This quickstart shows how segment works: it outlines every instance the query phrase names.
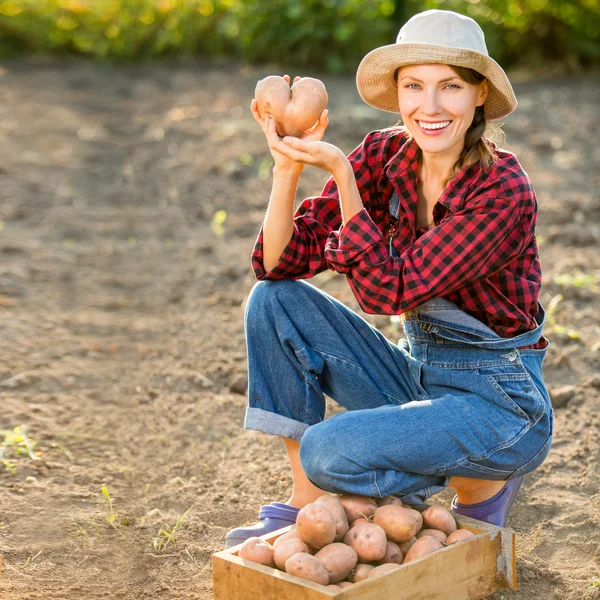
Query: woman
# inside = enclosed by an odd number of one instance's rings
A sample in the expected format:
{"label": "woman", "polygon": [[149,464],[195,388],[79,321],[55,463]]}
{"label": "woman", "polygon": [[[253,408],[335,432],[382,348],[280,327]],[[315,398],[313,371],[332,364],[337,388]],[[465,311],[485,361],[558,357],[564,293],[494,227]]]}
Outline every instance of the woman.
{"label": "woman", "polygon": [[[450,11],[431,10],[415,15],[401,29],[396,43],[373,50],[360,62],[356,84],[363,100],[374,107],[400,114],[403,125],[369,133],[359,147],[347,157],[336,146],[320,141],[329,121],[325,110],[316,126],[299,139],[278,137],[272,119],[261,117],[253,100],[252,111],[265,132],[275,162],[273,191],[252,260],[258,282],[250,294],[245,315],[250,397],[244,427],[283,437],[292,470],[293,492],[288,500],[261,507],[258,524],[228,532],[227,547],[293,523],[299,509],[324,493],[350,493],[376,497],[395,495],[415,507],[447,487],[456,488],[452,511],[504,527],[525,474],[540,466],[550,450],[553,426],[552,406],[542,377],[542,365],[549,343],[542,335],[545,313],[538,301],[542,275],[535,236],[537,205],[533,188],[516,157],[483,136],[488,122],[510,114],[518,105],[503,69],[488,56],[483,33],[474,20]],[[401,315],[407,339],[395,344],[337,300],[302,280],[328,268],[344,274],[365,313]],[[295,189],[304,164],[318,167],[332,174],[320,197],[306,198],[293,216]],[[325,393],[348,410],[325,420]]]}

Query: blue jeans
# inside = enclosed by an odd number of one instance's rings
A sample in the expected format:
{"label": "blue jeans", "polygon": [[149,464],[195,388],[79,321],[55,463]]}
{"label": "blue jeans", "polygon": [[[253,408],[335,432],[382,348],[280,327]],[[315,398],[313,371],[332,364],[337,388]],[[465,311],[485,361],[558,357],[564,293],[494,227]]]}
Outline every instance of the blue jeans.
{"label": "blue jeans", "polygon": [[[552,445],[553,409],[542,376],[542,363],[547,350],[518,350],[541,337],[545,314],[541,305],[536,329],[511,339],[500,338],[495,332],[448,301],[438,297],[419,307],[416,314],[402,320],[407,338],[395,344],[342,303],[303,280],[259,281],[252,290],[244,313],[249,373],[249,396],[244,427],[300,441],[300,461],[309,480],[325,491],[379,497],[396,494],[409,504],[418,504],[447,487],[451,476],[504,481],[535,470],[545,459]],[[326,395],[348,410],[325,420]]]}

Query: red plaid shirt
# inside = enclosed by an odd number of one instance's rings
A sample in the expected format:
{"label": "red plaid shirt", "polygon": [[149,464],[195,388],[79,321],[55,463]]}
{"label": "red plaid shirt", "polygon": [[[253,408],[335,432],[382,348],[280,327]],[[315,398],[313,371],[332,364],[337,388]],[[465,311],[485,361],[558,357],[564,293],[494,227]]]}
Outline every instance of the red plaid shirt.
{"label": "red plaid shirt", "polygon": [[[447,299],[494,330],[499,336],[509,338],[534,328],[542,279],[536,239],[537,201],[531,182],[515,156],[488,140],[500,159],[490,168],[467,167],[451,180],[433,208],[434,228],[416,229],[418,146],[414,140],[408,140],[404,128],[396,127],[369,133],[364,140],[349,156],[364,208],[343,225],[336,181],[330,177],[320,196],[305,198],[295,213],[293,235],[276,266],[267,273],[262,265],[262,227],[252,255],[252,267],[258,280],[310,278],[327,268],[344,274],[361,307],[366,313],[399,315],[437,296]],[[538,342],[525,348],[545,348],[548,342],[543,335]]]}

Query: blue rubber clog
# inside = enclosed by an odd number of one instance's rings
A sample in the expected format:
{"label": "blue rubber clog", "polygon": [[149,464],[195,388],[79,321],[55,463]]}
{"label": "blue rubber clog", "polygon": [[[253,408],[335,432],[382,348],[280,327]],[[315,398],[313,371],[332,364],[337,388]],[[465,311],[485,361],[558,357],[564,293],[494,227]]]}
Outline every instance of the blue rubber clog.
{"label": "blue rubber clog", "polygon": [[508,521],[510,511],[523,482],[524,476],[520,476],[510,480],[506,484],[497,494],[485,501],[474,504],[463,504],[459,503],[456,495],[452,501],[451,508],[452,513],[468,517],[501,527],[505,527]]}
{"label": "blue rubber clog", "polygon": [[226,549],[227,549],[242,543],[247,539],[251,537],[256,537],[271,533],[280,529],[296,523],[297,515],[300,509],[283,503],[273,502],[272,504],[262,506],[258,513],[259,523],[246,527],[239,527],[228,532],[226,536]]}

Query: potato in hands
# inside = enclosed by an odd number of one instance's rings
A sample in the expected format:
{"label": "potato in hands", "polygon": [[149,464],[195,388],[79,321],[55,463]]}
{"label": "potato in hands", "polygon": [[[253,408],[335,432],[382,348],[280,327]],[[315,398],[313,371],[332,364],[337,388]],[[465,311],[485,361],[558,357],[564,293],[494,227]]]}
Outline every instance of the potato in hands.
{"label": "potato in hands", "polygon": [[268,76],[258,82],[255,91],[255,97],[261,117],[270,116],[275,120],[277,132],[280,137],[289,136],[298,137],[317,123],[328,102],[328,96],[324,85],[320,80],[308,77],[297,80],[290,89],[289,83],[283,77],[277,76]]}

